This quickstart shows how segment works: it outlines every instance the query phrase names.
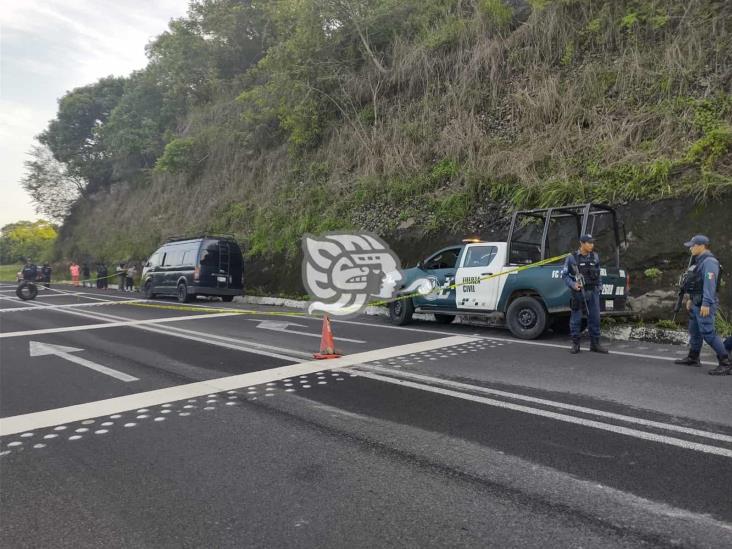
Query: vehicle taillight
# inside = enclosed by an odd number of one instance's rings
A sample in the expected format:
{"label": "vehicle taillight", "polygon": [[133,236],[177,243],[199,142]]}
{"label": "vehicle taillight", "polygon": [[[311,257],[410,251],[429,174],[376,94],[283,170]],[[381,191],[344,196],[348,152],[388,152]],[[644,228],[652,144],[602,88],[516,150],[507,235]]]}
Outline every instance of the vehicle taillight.
{"label": "vehicle taillight", "polygon": [[200,275],[200,267],[196,266],[198,267],[195,267],[193,275],[193,280],[197,282],[199,281]]}
{"label": "vehicle taillight", "polygon": [[631,286],[629,273],[627,273],[626,276],[626,295],[629,293]]}

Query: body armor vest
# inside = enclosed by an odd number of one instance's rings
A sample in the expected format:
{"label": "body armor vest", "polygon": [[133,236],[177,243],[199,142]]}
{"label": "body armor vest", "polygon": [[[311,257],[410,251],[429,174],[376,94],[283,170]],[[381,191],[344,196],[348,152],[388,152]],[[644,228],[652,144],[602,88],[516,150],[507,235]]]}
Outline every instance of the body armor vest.
{"label": "body armor vest", "polygon": [[578,268],[579,274],[583,276],[585,280],[585,287],[592,288],[599,286],[601,283],[601,279],[599,263],[599,258],[597,254],[593,252],[585,256],[577,252],[574,255]]}
{"label": "body armor vest", "polygon": [[[703,272],[701,268],[701,264],[695,261],[687,270],[684,280],[684,292],[690,295],[699,295],[703,294],[704,278]],[[719,266],[719,273],[717,277],[715,290],[719,291],[723,270],[721,263]]]}

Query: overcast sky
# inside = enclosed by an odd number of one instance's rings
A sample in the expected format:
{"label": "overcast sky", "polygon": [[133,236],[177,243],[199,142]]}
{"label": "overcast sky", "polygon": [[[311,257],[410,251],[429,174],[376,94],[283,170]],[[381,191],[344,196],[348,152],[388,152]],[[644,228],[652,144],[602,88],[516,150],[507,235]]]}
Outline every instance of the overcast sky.
{"label": "overcast sky", "polygon": [[24,172],[24,162],[37,134],[43,131],[56,112],[58,99],[67,91],[109,75],[121,76],[146,66],[145,46],[151,39],[165,30],[170,19],[186,14],[188,0],[0,0],[0,226],[23,219],[38,219],[28,196],[19,185]]}

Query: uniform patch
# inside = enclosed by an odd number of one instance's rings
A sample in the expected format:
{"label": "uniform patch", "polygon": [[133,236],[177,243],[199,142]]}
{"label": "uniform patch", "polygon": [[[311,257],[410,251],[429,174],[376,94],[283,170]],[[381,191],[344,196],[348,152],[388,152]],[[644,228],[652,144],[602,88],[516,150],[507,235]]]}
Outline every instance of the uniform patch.
{"label": "uniform patch", "polygon": [[710,280],[714,280],[714,274],[713,272],[709,272],[708,274],[707,272],[707,278]]}

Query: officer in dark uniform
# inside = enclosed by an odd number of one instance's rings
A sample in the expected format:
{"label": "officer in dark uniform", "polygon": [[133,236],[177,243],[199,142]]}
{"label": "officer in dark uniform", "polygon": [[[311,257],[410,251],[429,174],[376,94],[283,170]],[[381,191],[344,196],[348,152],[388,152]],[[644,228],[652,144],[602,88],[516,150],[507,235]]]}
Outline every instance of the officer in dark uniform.
{"label": "officer in dark uniform", "polygon": [[562,272],[562,277],[566,284],[572,291],[571,302],[570,331],[572,339],[571,353],[575,354],[580,352],[580,336],[583,311],[587,312],[588,327],[591,339],[590,352],[608,353],[607,349],[600,345],[600,307],[601,277],[599,256],[594,250],[594,241],[592,235],[586,234],[580,237],[580,248],[575,252],[567,257]]}
{"label": "officer in dark uniform", "polygon": [[689,296],[686,307],[690,316],[688,328],[689,334],[689,352],[687,357],[674,362],[690,366],[701,366],[700,359],[700,353],[704,340],[712,347],[718,358],[719,366],[708,373],[712,375],[727,375],[732,373],[732,368],[728,356],[728,351],[715,330],[715,317],[719,302],[717,294],[719,286],[720,266],[718,261],[709,249],[709,238],[703,235],[696,235],[690,241],[685,243],[692,255],[692,262],[685,276],[684,290]]}
{"label": "officer in dark uniform", "polygon": [[33,264],[31,259],[28,258],[22,270],[23,280],[35,283],[37,279],[37,265]]}
{"label": "officer in dark uniform", "polygon": [[45,288],[50,288],[52,269],[50,265],[46,261],[43,265],[41,269],[42,278]]}

